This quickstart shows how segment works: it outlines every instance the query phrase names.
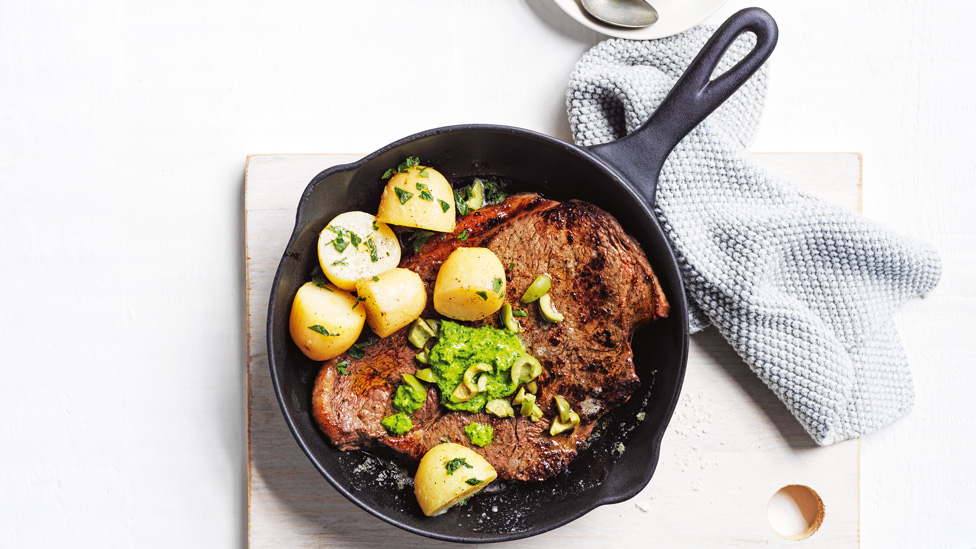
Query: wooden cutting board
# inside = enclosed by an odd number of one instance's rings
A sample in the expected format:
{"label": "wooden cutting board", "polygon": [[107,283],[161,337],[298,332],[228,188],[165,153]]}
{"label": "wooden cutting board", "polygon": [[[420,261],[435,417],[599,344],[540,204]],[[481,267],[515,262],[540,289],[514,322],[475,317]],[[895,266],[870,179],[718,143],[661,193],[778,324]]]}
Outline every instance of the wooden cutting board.
{"label": "wooden cutting board", "polygon": [[[859,543],[858,470],[859,441],[849,441],[824,448],[817,447],[787,410],[713,328],[692,337],[689,363],[681,397],[663,443],[659,466],[649,485],[633,500],[600,508],[555,531],[514,543],[519,547],[754,547],[857,547]],[[300,450],[284,422],[271,385],[265,339],[267,305],[274,273],[292,230],[300,194],[314,175],[331,166],[357,160],[361,155],[255,155],[248,157],[245,175],[245,218],[247,297],[248,415],[248,539],[252,547],[433,547],[451,545],[404,532],[366,513],[340,495],[322,478]],[[860,212],[861,155],[855,153],[754,154],[756,161],[810,193]],[[783,539],[771,527],[767,507],[775,492],[789,485],[805,485],[816,491],[823,503],[823,523],[814,534],[800,542]],[[784,512],[777,497],[774,514]]]}

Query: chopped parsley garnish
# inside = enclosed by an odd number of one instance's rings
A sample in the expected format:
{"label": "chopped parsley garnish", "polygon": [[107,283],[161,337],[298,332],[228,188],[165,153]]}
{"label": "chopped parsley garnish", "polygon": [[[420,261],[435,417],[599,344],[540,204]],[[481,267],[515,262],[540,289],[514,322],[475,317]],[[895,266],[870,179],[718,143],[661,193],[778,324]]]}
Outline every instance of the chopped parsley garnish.
{"label": "chopped parsley garnish", "polygon": [[411,193],[398,187],[395,187],[395,192],[401,205],[405,204],[409,200],[413,197],[413,193]]}
{"label": "chopped parsley garnish", "polygon": [[493,284],[493,290],[495,293],[499,293],[501,289],[503,282],[504,281],[500,278],[495,278]]}
{"label": "chopped parsley garnish", "polygon": [[450,204],[444,200],[438,199],[437,201],[440,205],[442,211],[446,213],[450,208]]}
{"label": "chopped parsley garnish", "polygon": [[452,474],[456,471],[463,466],[470,469],[473,469],[473,466],[467,463],[466,458],[454,458],[446,462],[445,467],[448,474]]}
{"label": "chopped parsley garnish", "polygon": [[334,291],[326,285],[328,281],[321,269],[317,264],[313,269],[311,273],[311,280],[314,285],[321,288],[325,289],[329,291]]}
{"label": "chopped parsley garnish", "polygon": [[429,190],[429,188],[426,184],[422,183],[416,183],[416,187],[418,191],[422,191]]}
{"label": "chopped parsley garnish", "polygon": [[472,486],[476,486],[482,482],[480,479],[474,478],[470,478],[465,480],[467,484]]}
{"label": "chopped parsley garnish", "polygon": [[365,353],[365,348],[372,344],[377,340],[374,339],[369,339],[352,345],[348,351],[349,356],[359,359],[364,357]]}
{"label": "chopped parsley garnish", "polygon": [[338,253],[342,253],[345,250],[349,243],[344,239],[342,235],[337,235],[335,239],[331,242]]}
{"label": "chopped parsley garnish", "polygon": [[470,209],[466,202],[466,200],[459,191],[455,190],[453,192],[455,199],[455,203],[458,215],[465,215],[469,213]]}
{"label": "chopped parsley garnish", "polygon": [[508,271],[511,271],[514,267],[514,262],[511,262],[508,267]]}
{"label": "chopped parsley garnish", "polygon": [[330,266],[344,265],[348,265],[347,260],[347,258],[341,258],[337,260],[330,264]]}
{"label": "chopped parsley garnish", "polygon": [[373,221],[372,224],[372,230],[375,231],[379,231],[379,228],[375,221]]}
{"label": "chopped parsley garnish", "polygon": [[427,190],[423,190],[425,191],[420,192],[419,196],[422,200],[429,201],[433,201],[433,197],[431,193]]}
{"label": "chopped parsley garnish", "polygon": [[430,237],[435,233],[432,231],[422,229],[418,229],[411,234],[408,238],[408,240],[412,246],[415,252],[418,252]]}
{"label": "chopped parsley garnish", "polygon": [[520,317],[525,317],[527,316],[527,312],[522,310],[513,309],[512,314],[513,316]]}
{"label": "chopped parsley garnish", "polygon": [[337,363],[337,370],[339,374],[345,375],[349,375],[349,372],[347,368],[349,364],[349,360],[345,360]]}
{"label": "chopped parsley garnish", "polygon": [[357,297],[356,300],[356,301],[352,307],[352,309],[355,309],[359,304],[360,303],[366,301],[366,299],[361,297]]}
{"label": "chopped parsley garnish", "polygon": [[376,276],[372,276],[372,280],[375,282],[378,282],[379,280],[380,279]]}
{"label": "chopped parsley garnish", "polygon": [[[385,171],[381,179],[388,179],[397,173],[404,173],[409,171],[409,169],[419,165],[419,158],[415,156],[409,157],[395,169],[389,169]],[[421,175],[421,177],[428,177],[428,175]],[[425,170],[421,170],[422,173]]]}
{"label": "chopped parsley garnish", "polygon": [[[354,248],[358,248],[363,239],[351,231],[342,227],[329,225],[326,228],[338,235],[337,238],[332,242],[336,242],[344,236],[347,237],[354,247]],[[337,251],[342,252],[337,246]],[[345,250],[345,244],[341,247]]]}
{"label": "chopped parsley garnish", "polygon": [[484,300],[487,301],[488,297],[486,292],[484,291],[477,291],[476,294]]}
{"label": "chopped parsley garnish", "polygon": [[419,171],[417,175],[420,177],[425,178],[429,178],[429,173],[427,173],[427,171],[428,167],[425,166]]}
{"label": "chopped parsley garnish", "polygon": [[320,325],[313,325],[308,327],[309,329],[318,333],[325,336],[338,336],[338,333],[332,333],[324,327]]}
{"label": "chopped parsley garnish", "polygon": [[458,234],[457,239],[462,241],[466,241],[468,238],[468,230],[469,229],[465,228]]}
{"label": "chopped parsley garnish", "polygon": [[369,249],[371,262],[378,262],[378,253],[377,248],[371,236],[365,242],[368,249]]}
{"label": "chopped parsley garnish", "polygon": [[482,184],[484,188],[484,194],[485,204],[495,204],[503,201],[510,195],[502,191],[499,184],[495,182],[482,180]]}

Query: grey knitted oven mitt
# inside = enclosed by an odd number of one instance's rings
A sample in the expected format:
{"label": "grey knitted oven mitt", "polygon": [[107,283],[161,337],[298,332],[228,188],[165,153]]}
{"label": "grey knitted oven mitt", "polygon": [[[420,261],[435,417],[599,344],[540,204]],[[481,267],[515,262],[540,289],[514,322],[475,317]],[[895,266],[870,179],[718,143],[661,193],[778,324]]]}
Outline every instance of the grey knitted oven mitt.
{"label": "grey knitted oven mitt", "polygon": [[[756,374],[775,392],[818,444],[826,445],[865,434],[896,420],[913,406],[914,391],[906,358],[891,316],[904,301],[932,290],[940,276],[940,261],[935,251],[923,243],[897,235],[853,213],[805,194],[769,174],[749,159],[747,152],[759,119],[765,94],[766,71],[764,67],[720,108],[682,140],[664,164],[657,188],[656,212],[679,260],[689,301],[692,331],[714,324]],[[587,146],[613,141],[638,128],[654,110],[715,29],[710,27],[697,27],[679,35],[655,41],[608,40],[595,46],[580,59],[568,85],[567,104],[573,136],[578,144]],[[731,47],[718,71],[724,71],[747,53],[755,42],[742,38]]]}

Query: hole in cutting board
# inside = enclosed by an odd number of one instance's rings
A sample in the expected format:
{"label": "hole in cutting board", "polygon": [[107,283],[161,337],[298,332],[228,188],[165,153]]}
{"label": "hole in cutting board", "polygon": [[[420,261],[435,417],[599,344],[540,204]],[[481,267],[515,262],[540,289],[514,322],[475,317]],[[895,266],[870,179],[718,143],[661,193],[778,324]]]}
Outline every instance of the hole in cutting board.
{"label": "hole in cutting board", "polygon": [[812,488],[802,485],[788,485],[777,491],[770,499],[767,506],[767,517],[772,528],[781,537],[788,540],[798,541],[806,539],[818,531],[823,522],[825,514],[825,507],[821,498]]}

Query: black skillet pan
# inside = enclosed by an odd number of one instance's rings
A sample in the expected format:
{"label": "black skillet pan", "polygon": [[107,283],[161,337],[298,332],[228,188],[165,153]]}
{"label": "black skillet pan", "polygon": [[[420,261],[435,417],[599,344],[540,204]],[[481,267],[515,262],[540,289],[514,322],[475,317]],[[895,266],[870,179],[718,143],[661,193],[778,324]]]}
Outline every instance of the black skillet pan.
{"label": "black skillet pan", "polygon": [[[659,172],[669,152],[692,129],[739,88],[769,57],[777,40],[777,25],[767,12],[752,7],[736,13],[717,30],[647,123],[634,133],[616,142],[586,149],[525,129],[488,125],[461,125],[430,130],[399,140],[354,163],[330,168],[312,179],[300,200],[295,228],[276,273],[270,300],[267,337],[272,381],[286,421],[301,448],[324,477],[343,495],[375,516],[411,532],[448,541],[487,542],[524,538],[561,526],[599,506],[632,498],[646,486],[655,470],[665,429],[676,405],[685,370],[688,347],[687,307],[678,265],[652,209]],[[476,176],[511,182],[516,189],[535,191],[557,200],[580,199],[594,203],[613,214],[628,233],[640,242],[659,278],[672,307],[670,317],[647,324],[633,336],[634,362],[643,384],[625,405],[607,416],[603,430],[564,472],[542,483],[497,483],[462,507],[435,518],[424,518],[409,486],[399,481],[414,474],[414,466],[390,456],[335,450],[314,422],[311,410],[312,384],[321,365],[306,358],[290,340],[288,323],[291,301],[317,262],[316,237],[330,219],[347,210],[375,211],[385,182],[379,175],[414,155],[455,182]],[[749,31],[758,37],[754,49],[734,67],[715,79],[710,78],[720,59],[736,38]]]}

